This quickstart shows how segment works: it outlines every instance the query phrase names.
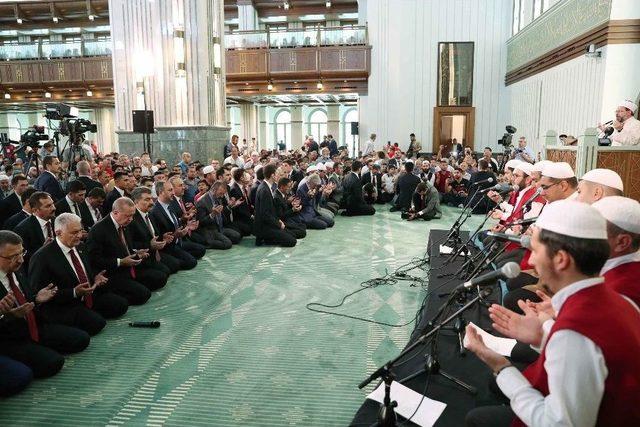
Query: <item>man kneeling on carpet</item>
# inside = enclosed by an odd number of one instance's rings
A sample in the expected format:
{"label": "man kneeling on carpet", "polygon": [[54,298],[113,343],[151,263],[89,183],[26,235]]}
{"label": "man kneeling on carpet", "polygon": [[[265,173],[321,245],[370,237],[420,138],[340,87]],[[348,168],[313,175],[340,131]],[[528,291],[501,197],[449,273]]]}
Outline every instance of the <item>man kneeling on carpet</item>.
{"label": "man kneeling on carpet", "polygon": [[409,220],[422,219],[427,221],[436,218],[441,218],[442,214],[440,207],[439,195],[437,190],[430,182],[421,182],[417,186],[412,198],[412,206],[410,210],[402,213],[402,218]]}
{"label": "man kneeling on carpet", "polygon": [[540,357],[522,373],[505,358],[487,347],[478,333],[472,327],[467,327],[468,348],[492,369],[500,389],[510,401],[510,406],[491,406],[475,408],[466,416],[467,426],[549,426],[640,425],[640,366],[637,362],[637,355],[640,351],[640,311],[631,301],[604,285],[600,272],[609,255],[609,243],[607,239],[607,221],[597,209],[587,204],[569,200],[561,200],[547,205],[540,215],[532,236],[530,262],[554,296],[547,306],[519,302],[526,315],[520,315],[495,304],[489,309],[494,329],[502,334],[528,344],[540,351]]}

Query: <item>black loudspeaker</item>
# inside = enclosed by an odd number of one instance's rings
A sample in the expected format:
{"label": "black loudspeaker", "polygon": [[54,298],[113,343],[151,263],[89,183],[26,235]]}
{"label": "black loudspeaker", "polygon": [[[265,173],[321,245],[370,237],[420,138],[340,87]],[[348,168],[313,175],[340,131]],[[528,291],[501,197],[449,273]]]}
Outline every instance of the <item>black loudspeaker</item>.
{"label": "black loudspeaker", "polygon": [[133,126],[133,133],[154,133],[154,116],[152,110],[132,110]]}
{"label": "black loudspeaker", "polygon": [[351,122],[351,135],[358,135],[359,133],[359,122]]}

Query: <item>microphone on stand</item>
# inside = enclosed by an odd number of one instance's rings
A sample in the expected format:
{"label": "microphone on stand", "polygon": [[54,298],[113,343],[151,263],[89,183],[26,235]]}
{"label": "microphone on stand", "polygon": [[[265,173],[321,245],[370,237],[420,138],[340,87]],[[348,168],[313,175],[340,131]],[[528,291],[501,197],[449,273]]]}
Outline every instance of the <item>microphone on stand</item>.
{"label": "microphone on stand", "polygon": [[519,265],[514,262],[509,262],[499,269],[476,277],[470,280],[465,282],[457,287],[458,290],[466,290],[476,286],[491,284],[499,279],[514,278],[519,275],[521,270]]}
{"label": "microphone on stand", "polygon": [[530,249],[530,244],[531,240],[530,236],[518,236],[504,233],[492,232],[487,232],[487,236],[503,241],[507,241],[519,244],[526,249]]}
{"label": "microphone on stand", "polygon": [[534,217],[532,218],[516,221],[510,224],[511,226],[516,225],[529,225],[534,223],[537,221],[538,217]]}
{"label": "microphone on stand", "polygon": [[531,205],[538,196],[542,193],[543,189],[542,187],[538,187],[536,191],[532,195],[523,205],[522,210],[526,209],[527,213],[530,209]]}
{"label": "microphone on stand", "polygon": [[491,191],[495,191],[499,193],[505,193],[513,191],[519,191],[519,187],[515,185],[510,185],[506,183],[499,183],[492,187],[486,188],[482,190],[480,190],[481,193],[485,193]]}
{"label": "microphone on stand", "polygon": [[483,180],[479,181],[478,181],[472,184],[472,186],[474,186],[486,183],[492,183],[494,180],[494,178],[490,177]]}

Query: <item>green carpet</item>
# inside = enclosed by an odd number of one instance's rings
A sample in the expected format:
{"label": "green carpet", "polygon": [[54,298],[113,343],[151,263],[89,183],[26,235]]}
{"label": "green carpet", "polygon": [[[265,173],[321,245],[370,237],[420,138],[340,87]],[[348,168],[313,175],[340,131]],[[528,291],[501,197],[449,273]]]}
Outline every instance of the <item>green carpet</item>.
{"label": "green carpet", "polygon": [[[145,306],[131,308],[124,318],[110,322],[83,353],[67,357],[63,370],[53,378],[35,381],[24,393],[0,402],[0,426],[172,425],[177,426],[346,426],[373,385],[362,392],[356,385],[378,366],[398,353],[407,341],[414,324],[393,328],[312,312],[304,307],[310,301],[335,304],[347,293],[357,289],[361,281],[380,276],[425,252],[429,228],[448,228],[458,214],[458,209],[445,209],[443,219],[429,222],[405,222],[384,207],[373,217],[352,218],[338,217],[334,229],[310,232],[295,248],[255,247],[253,237],[228,251],[209,251],[194,270],[174,275],[164,289],[155,293]],[[395,324],[411,321],[426,292],[403,281],[394,286],[382,286],[361,292],[338,311]],[[126,324],[133,320],[160,320],[160,329],[132,329]],[[481,218],[472,218],[469,222],[475,227]],[[419,269],[411,274],[424,275]]]}

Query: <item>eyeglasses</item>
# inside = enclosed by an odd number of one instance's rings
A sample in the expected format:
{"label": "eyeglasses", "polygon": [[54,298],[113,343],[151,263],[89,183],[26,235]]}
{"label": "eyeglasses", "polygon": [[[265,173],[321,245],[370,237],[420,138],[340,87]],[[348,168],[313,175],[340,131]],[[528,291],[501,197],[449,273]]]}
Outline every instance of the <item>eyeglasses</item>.
{"label": "eyeglasses", "polygon": [[556,182],[556,183],[548,185],[540,185],[540,188],[545,191],[546,191],[550,188],[554,186],[559,184],[559,182]]}
{"label": "eyeglasses", "polygon": [[23,259],[27,252],[27,250],[24,250],[20,253],[9,256],[0,256],[0,258],[6,259],[10,261],[15,261],[21,257],[22,257]]}

